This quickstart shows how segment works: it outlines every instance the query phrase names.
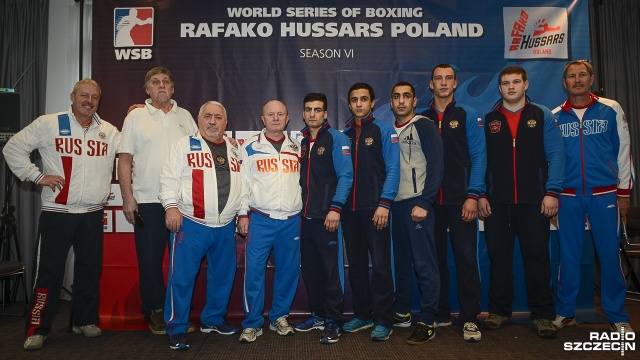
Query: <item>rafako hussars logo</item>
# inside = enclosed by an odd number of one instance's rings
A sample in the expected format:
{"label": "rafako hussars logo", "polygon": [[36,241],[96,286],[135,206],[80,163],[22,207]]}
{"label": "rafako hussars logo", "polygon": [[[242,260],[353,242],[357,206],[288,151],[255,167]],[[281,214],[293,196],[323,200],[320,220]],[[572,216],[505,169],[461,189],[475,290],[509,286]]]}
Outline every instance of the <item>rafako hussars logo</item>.
{"label": "rafako hussars logo", "polygon": [[503,8],[505,44],[504,58],[561,58],[566,59],[568,55],[568,27],[567,12],[565,8],[545,7],[517,8],[515,7]]}

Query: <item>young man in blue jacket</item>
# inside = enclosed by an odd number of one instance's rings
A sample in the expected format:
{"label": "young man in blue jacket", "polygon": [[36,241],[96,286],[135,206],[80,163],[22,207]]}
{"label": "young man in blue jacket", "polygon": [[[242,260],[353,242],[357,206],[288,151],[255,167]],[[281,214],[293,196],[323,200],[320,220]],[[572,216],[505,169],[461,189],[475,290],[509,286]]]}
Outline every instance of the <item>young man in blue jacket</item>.
{"label": "young man in blue jacket", "polygon": [[595,96],[589,91],[595,78],[591,64],[584,60],[568,62],[563,73],[563,84],[569,95],[568,100],[554,110],[562,131],[566,153],[566,165],[564,189],[560,195],[561,206],[558,213],[560,252],[560,274],[557,296],[559,301],[554,325],[559,328],[576,323],[574,318],[579,287],[580,261],[584,236],[585,218],[587,214],[601,269],[601,292],[602,306],[614,332],[633,332],[624,305],[626,282],[619,265],[620,215],[625,216],[630,206],[629,196],[633,183],[633,171],[628,123],[620,105],[612,100]]}
{"label": "young man in blue jacket", "polygon": [[443,145],[436,126],[432,120],[420,115],[416,116],[414,110],[417,103],[414,86],[406,82],[399,82],[392,89],[390,103],[395,119],[395,129],[399,137],[400,149],[400,185],[394,202],[392,219],[395,280],[395,318],[400,317],[406,327],[411,325],[411,311],[413,279],[412,267],[417,275],[421,301],[421,316],[407,342],[412,345],[423,344],[435,337],[435,329],[433,325],[438,308],[440,284],[434,233],[434,214],[432,206],[436,199],[443,175]]}
{"label": "young man in blue jacket", "polygon": [[557,214],[558,206],[558,196],[562,189],[564,174],[565,154],[560,131],[555,118],[546,107],[529,102],[525,94],[528,84],[526,70],[517,66],[508,66],[499,73],[499,90],[503,98],[485,117],[485,133],[487,150],[486,197],[479,200],[479,213],[485,220],[485,236],[490,263],[489,315],[484,324],[484,329],[495,330],[510,322],[514,292],[512,259],[516,234],[518,237],[524,266],[527,301],[531,312],[532,326],[541,338],[555,338],[558,332],[551,322],[556,317],[550,286],[550,273],[549,234],[550,218]]}
{"label": "young man in blue jacket", "polygon": [[463,325],[463,337],[465,341],[481,341],[481,334],[477,317],[480,313],[481,286],[477,260],[478,225],[477,214],[479,196],[485,192],[486,150],[483,123],[474,108],[458,103],[454,98],[454,92],[457,86],[456,71],[449,64],[439,64],[432,71],[430,86],[434,96],[430,108],[422,114],[435,121],[441,135],[444,148],[444,176],[437,198],[434,204],[436,245],[440,278],[440,296],[436,326],[448,326],[452,324],[451,307],[448,300],[450,279],[447,260],[448,238],[450,239],[456,265],[457,283],[457,291],[460,308],[458,322]]}
{"label": "young man in blue jacket", "polygon": [[[343,326],[344,332],[355,332],[376,326],[371,334],[371,341],[386,341],[392,333],[394,292],[391,265],[391,245],[389,225],[389,211],[398,189],[400,174],[398,136],[391,125],[375,118],[372,113],[375,105],[375,95],[372,87],[365,83],[356,83],[349,88],[348,96],[349,106],[353,116],[347,123],[347,127],[343,133],[350,138],[352,160],[354,168],[353,186],[343,210],[343,230],[349,265],[349,278],[352,289],[354,309],[354,318]],[[372,262],[371,280],[369,276],[369,254]]]}
{"label": "young man in blue jacket", "polygon": [[301,259],[301,271],[307,292],[311,316],[294,327],[298,331],[309,331],[315,329],[324,329],[320,341],[323,345],[338,342],[343,321],[343,285],[341,277],[342,262],[342,242],[338,235],[338,227],[343,207],[352,185],[353,175],[349,139],[341,132],[331,127],[327,119],[327,99],[324,93],[308,93],[303,100],[303,117],[306,127],[302,130],[300,184],[302,190],[301,235],[300,243]]}

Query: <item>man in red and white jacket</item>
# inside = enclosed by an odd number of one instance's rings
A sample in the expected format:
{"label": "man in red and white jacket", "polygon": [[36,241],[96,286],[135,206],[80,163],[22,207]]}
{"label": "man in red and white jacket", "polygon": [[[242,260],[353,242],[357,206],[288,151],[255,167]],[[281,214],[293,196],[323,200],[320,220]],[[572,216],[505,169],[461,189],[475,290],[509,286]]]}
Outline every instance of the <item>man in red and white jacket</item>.
{"label": "man in red and white jacket", "polygon": [[[29,180],[42,187],[42,209],[34,255],[36,272],[30,311],[27,319],[24,349],[31,350],[40,349],[51,328],[53,317],[60,293],[66,260],[70,247],[74,248],[75,260],[74,273],[73,332],[89,337],[101,336],[101,331],[96,325],[99,321],[98,309],[102,261],[103,221],[104,215],[103,206],[109,196],[115,156],[121,137],[117,129],[96,114],[101,94],[100,86],[92,79],[84,79],[76,83],[70,96],[71,106],[67,112],[44,115],[38,118],[10,139],[3,150],[7,163],[14,174],[23,181]],[[39,150],[43,165],[41,171],[30,159],[30,152]]]}
{"label": "man in red and white jacket", "polygon": [[200,268],[201,258],[207,256],[207,287],[206,304],[201,314],[201,331],[207,333],[214,332],[229,335],[238,331],[224,321],[235,276],[236,257],[235,236],[235,216],[240,207],[241,190],[240,163],[237,149],[224,135],[227,123],[226,109],[219,102],[209,101],[201,107],[198,117],[198,131],[193,135],[186,136],[171,147],[160,173],[160,199],[166,211],[165,219],[167,228],[171,231],[170,264],[164,313],[170,348],[176,350],[187,350],[186,334],[189,326],[189,313],[195,278]]}

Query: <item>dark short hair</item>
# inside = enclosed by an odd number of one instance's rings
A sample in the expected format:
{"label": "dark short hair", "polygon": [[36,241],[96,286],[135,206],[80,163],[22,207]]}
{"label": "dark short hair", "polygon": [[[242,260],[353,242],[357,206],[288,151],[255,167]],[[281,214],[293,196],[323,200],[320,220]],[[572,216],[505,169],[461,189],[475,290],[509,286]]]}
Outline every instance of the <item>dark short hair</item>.
{"label": "dark short hair", "polygon": [[457,78],[457,74],[455,70],[451,65],[443,63],[443,64],[436,65],[432,70],[431,73],[431,80],[433,80],[434,73],[436,69],[440,68],[445,69],[449,68],[453,70],[454,74],[454,80],[458,79]]}
{"label": "dark short hair", "polygon": [[563,71],[563,79],[565,79],[568,71],[569,67],[573,65],[583,65],[587,68],[586,69],[590,76],[594,76],[594,71],[592,66],[591,63],[587,60],[575,60],[567,63]]}
{"label": "dark short hair", "polygon": [[150,70],[149,70],[145,76],[145,81],[144,86],[145,90],[152,76],[159,74],[166,74],[171,82],[172,86],[175,84],[174,79],[170,71],[167,69],[163,67],[156,67]]}
{"label": "dark short hair", "polygon": [[326,111],[327,109],[327,98],[325,94],[323,93],[309,93],[304,97],[303,102],[303,107],[304,109],[304,105],[308,102],[319,101],[323,102],[323,110]]}
{"label": "dark short hair", "polygon": [[527,81],[527,74],[525,70],[521,67],[517,66],[508,66],[501,71],[498,78],[498,83],[500,86],[501,82],[501,78],[506,75],[516,74],[520,74],[522,77],[522,81]]}
{"label": "dark short hair", "polygon": [[353,91],[361,89],[365,89],[369,91],[369,94],[372,101],[375,100],[375,94],[373,89],[370,84],[358,82],[352,85],[349,89],[347,99],[349,103],[350,99],[350,95]]}
{"label": "dark short hair", "polygon": [[394,85],[391,92],[391,96],[393,96],[393,93],[396,87],[402,86],[406,86],[410,87],[412,93],[414,98],[416,97],[416,94],[415,89],[412,84],[409,83],[405,81],[400,81]]}

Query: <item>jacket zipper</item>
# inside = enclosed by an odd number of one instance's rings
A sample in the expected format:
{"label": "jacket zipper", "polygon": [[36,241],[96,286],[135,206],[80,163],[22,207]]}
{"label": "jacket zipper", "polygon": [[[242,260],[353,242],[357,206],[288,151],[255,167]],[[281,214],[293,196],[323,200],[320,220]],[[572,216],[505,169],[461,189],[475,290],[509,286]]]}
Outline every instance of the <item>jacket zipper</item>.
{"label": "jacket zipper", "polygon": [[352,207],[352,211],[356,211],[356,196],[357,182],[358,150],[358,145],[359,139],[361,134],[357,136],[357,132],[356,130],[355,147],[355,156],[354,171],[353,186]]}
{"label": "jacket zipper", "polygon": [[514,137],[513,142],[512,152],[513,154],[513,170],[514,190],[514,199],[516,205],[518,202],[517,182],[516,159],[516,140]]}
{"label": "jacket zipper", "polygon": [[[308,205],[310,190],[309,183],[310,175],[310,171],[311,163],[310,165],[311,159],[311,147],[310,145],[309,148],[308,153],[307,174],[306,182],[307,190],[307,195],[305,203],[304,212],[303,216],[306,216],[308,211]],[[310,144],[311,145],[311,140],[310,142],[309,140]]]}

